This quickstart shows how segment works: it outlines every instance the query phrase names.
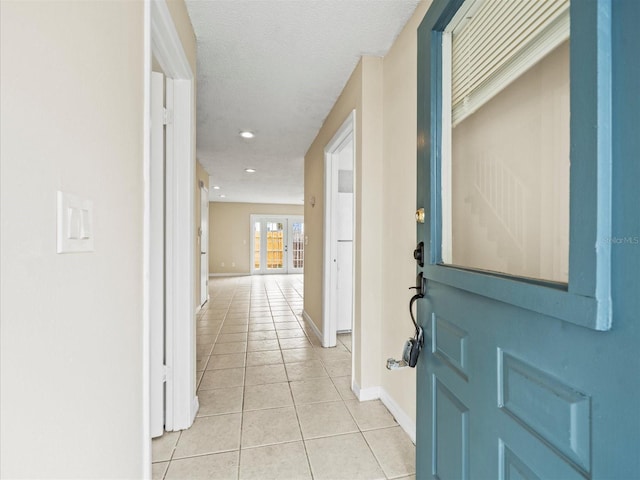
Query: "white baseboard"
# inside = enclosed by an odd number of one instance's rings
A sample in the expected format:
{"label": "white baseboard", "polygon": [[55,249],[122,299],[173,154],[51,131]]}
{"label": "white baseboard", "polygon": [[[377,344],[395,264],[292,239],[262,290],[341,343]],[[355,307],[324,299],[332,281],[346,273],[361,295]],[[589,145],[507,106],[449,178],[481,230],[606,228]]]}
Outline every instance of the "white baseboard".
{"label": "white baseboard", "polygon": [[352,390],[356,396],[361,402],[366,401],[378,399],[380,398],[380,387],[376,386],[363,389],[362,390],[352,377]]}
{"label": "white baseboard", "polygon": [[306,323],[308,323],[311,328],[313,332],[317,337],[322,344],[323,337],[321,332],[320,332],[315,324],[311,318],[305,310],[303,310],[302,315],[302,316]]}
{"label": "white baseboard", "polygon": [[407,433],[414,444],[416,443],[416,424],[412,419],[396,402],[383,387],[378,386],[361,389],[357,383],[352,378],[352,390],[360,402],[380,399],[396,420],[401,428]]}
{"label": "white baseboard", "polygon": [[215,277],[225,277],[244,276],[251,276],[251,272],[247,272],[245,273],[210,273],[209,276],[210,278]]}
{"label": "white baseboard", "polygon": [[379,387],[380,399],[394,417],[401,427],[409,436],[414,445],[416,442],[416,424],[406,412],[400,408],[400,407],[384,388]]}
{"label": "white baseboard", "polygon": [[193,425],[193,421],[194,422],[199,409],[199,400],[197,396],[197,394],[193,399],[192,403],[191,420],[191,425]]}

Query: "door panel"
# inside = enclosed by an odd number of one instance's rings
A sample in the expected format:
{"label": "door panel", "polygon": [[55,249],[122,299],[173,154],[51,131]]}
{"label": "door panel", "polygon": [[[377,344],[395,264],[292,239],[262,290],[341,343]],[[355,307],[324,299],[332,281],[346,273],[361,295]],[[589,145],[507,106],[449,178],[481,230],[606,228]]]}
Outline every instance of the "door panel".
{"label": "door panel", "polygon": [[336,328],[337,332],[352,331],[352,320],[353,302],[352,297],[353,287],[352,274],[353,250],[351,241],[339,241],[337,244],[337,280],[336,284],[337,302],[337,315]]}
{"label": "door panel", "polygon": [[304,222],[302,218],[290,217],[292,218],[288,218],[287,256],[288,260],[287,265],[287,273],[302,273],[304,266]]}
{"label": "door panel", "polygon": [[435,477],[442,479],[456,479],[465,480],[469,478],[469,410],[465,404],[434,374],[432,378],[433,430],[433,468],[432,472]]}
{"label": "door panel", "polygon": [[286,230],[284,221],[272,220],[268,220],[264,223],[265,229],[264,239],[267,243],[263,249],[266,255],[266,260],[263,268],[266,268],[267,273],[281,273],[285,271],[285,251],[286,247],[285,238]]}
{"label": "door panel", "polygon": [[421,465],[438,478],[465,478],[466,467],[470,478],[508,478],[506,467],[514,455],[503,457],[505,441],[512,451],[524,445],[533,445],[522,450],[539,452],[522,461],[533,472],[548,472],[548,465],[553,464],[556,471],[573,472],[567,477],[549,477],[545,475],[540,478],[582,478],[590,472],[592,400],[589,394],[589,372],[582,367],[582,362],[589,363],[588,352],[574,352],[565,345],[573,336],[556,319],[540,318],[537,314],[435,283],[429,283],[428,301],[422,305],[420,315],[426,331],[427,351],[420,359],[419,391],[428,391],[429,402],[419,400],[419,426],[428,426],[428,431],[423,433],[419,427],[418,442],[419,451],[427,444],[434,465]]}
{"label": "door panel", "polygon": [[254,271],[259,272],[262,267],[262,228],[261,221],[252,221],[253,235],[253,267]]}
{"label": "door panel", "polygon": [[[636,479],[640,470],[638,443],[640,436],[640,413],[638,408],[640,359],[636,349],[640,339],[639,297],[640,245],[640,218],[637,214],[637,185],[640,180],[640,143],[635,133],[640,100],[636,93],[640,72],[640,60],[629,46],[640,41],[636,22],[640,21],[640,3],[633,1],[574,0],[571,7],[571,95],[570,250],[568,284],[563,286],[442,265],[441,239],[440,138],[438,86],[438,34],[462,1],[435,0],[418,32],[418,207],[425,207],[427,218],[417,229],[418,241],[423,241],[430,255],[422,270],[428,281],[426,297],[418,302],[418,320],[425,330],[425,345],[417,365],[417,478],[460,479]],[[610,223],[612,230],[608,232],[599,228]],[[614,134],[614,143],[606,132],[609,127]],[[610,98],[617,99],[611,109],[607,103]]]}

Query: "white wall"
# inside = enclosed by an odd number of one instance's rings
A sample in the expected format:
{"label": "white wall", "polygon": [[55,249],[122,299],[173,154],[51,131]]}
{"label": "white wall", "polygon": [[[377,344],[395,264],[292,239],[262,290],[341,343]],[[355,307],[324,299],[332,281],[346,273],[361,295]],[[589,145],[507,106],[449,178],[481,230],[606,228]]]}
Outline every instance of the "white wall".
{"label": "white wall", "polygon": [[[1,7],[1,269],[1,330],[0,473],[3,478],[141,478],[143,471],[143,422],[142,279],[144,38],[143,2],[2,2]],[[93,200],[95,252],[79,254],[56,254],[56,190],[62,190]]]}

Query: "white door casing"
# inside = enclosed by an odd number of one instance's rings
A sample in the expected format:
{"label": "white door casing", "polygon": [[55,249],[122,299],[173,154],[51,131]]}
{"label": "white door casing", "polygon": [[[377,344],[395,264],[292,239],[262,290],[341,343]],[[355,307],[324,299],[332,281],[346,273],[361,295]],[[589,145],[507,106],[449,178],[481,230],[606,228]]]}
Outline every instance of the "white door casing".
{"label": "white door casing", "polygon": [[353,110],[325,148],[325,204],[324,237],[323,296],[323,347],[332,347],[336,345],[336,334],[338,330],[345,331],[352,330],[353,320],[354,257],[353,252],[354,239],[355,185],[355,112]]}
{"label": "white door casing", "polygon": [[164,123],[163,119],[164,101],[164,75],[157,72],[151,72],[151,135],[149,175],[150,201],[149,271],[149,311],[150,333],[150,383],[151,437],[154,438],[162,435],[164,431],[164,343],[165,339],[164,324],[164,212]]}
{"label": "white door casing", "polygon": [[208,280],[209,276],[208,271],[209,229],[208,221],[209,213],[209,207],[208,190],[202,183],[200,186],[200,211],[201,215],[200,222],[200,292],[200,306],[204,305],[208,300]]}

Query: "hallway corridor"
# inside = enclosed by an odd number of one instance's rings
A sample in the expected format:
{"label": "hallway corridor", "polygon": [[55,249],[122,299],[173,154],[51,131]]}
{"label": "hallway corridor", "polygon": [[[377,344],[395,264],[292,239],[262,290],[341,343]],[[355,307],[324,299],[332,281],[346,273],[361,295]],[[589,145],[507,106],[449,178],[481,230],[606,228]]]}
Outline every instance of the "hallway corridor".
{"label": "hallway corridor", "polygon": [[303,300],[303,275],[273,275],[267,276],[210,278],[210,300],[197,316],[197,379],[200,408],[194,424],[189,430],[168,433],[153,442],[153,479],[413,479],[415,470],[415,446],[380,401],[359,402],[351,390],[351,335],[340,335],[336,348],[324,349],[302,318]]}

